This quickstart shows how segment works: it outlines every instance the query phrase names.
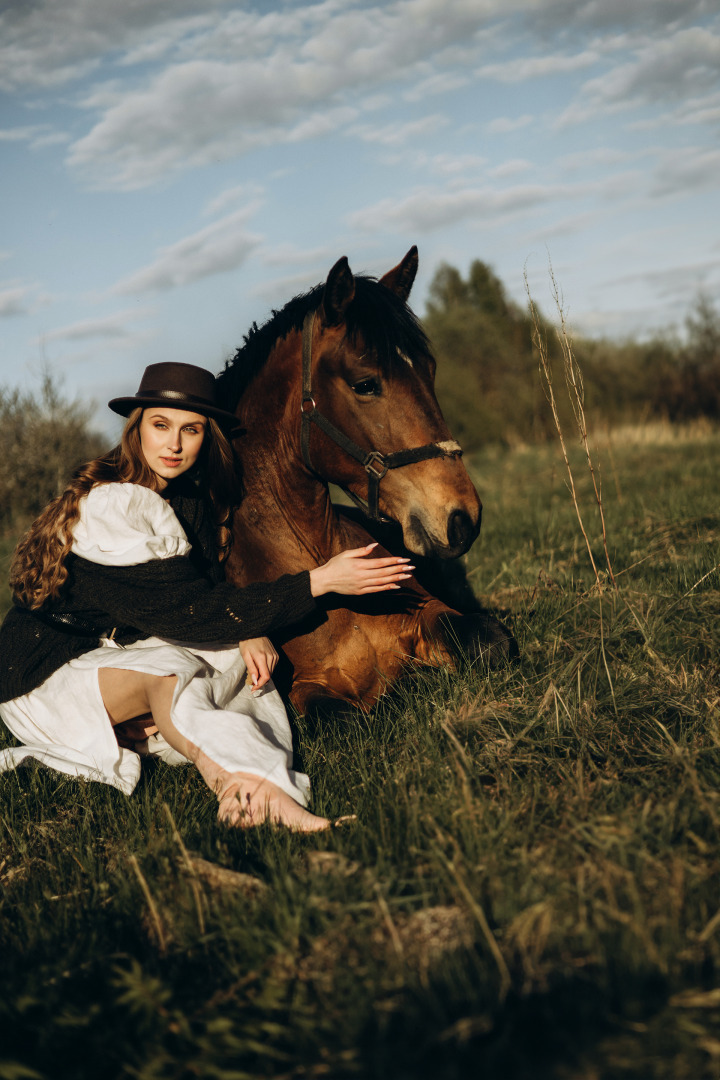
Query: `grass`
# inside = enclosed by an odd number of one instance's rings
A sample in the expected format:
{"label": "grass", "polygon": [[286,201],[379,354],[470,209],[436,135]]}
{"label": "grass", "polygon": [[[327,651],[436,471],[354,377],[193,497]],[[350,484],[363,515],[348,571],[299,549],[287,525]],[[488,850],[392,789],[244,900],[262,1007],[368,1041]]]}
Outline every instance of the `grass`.
{"label": "grass", "polygon": [[[419,672],[369,715],[299,732],[301,763],[313,778],[317,812],[359,814],[359,825],[325,836],[295,837],[265,827],[247,834],[218,827],[212,798],[190,769],[148,768],[133,798],[33,767],[1,778],[0,882],[0,1080],[102,1076],[130,1078],[351,1077],[452,1080],[468,1077],[581,1080],[720,1077],[720,692],[718,685],[720,622],[720,514],[717,503],[720,436],[712,431],[648,443],[626,431],[602,444],[599,453],[609,550],[619,589],[599,593],[555,446],[484,452],[471,462],[485,506],[483,537],[467,560],[476,590],[505,612],[520,643],[521,661],[504,671]],[[571,462],[591,544],[602,566],[602,533],[593,525],[594,498],[580,453]]]}

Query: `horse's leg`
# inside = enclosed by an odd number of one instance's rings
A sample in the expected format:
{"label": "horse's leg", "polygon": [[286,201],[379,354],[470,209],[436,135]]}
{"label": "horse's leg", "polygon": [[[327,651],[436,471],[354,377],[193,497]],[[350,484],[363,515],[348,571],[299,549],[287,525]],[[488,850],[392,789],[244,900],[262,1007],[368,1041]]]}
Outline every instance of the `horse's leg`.
{"label": "horse's leg", "polygon": [[281,824],[298,831],[318,831],[329,827],[329,820],[311,814],[274,783],[255,774],[243,772],[230,773],[179,732],[171,718],[171,708],[177,677],[173,675],[159,676],[127,669],[101,668],[98,672],[99,688],[112,726],[140,717],[151,715],[155,724],[170,745],[195,765],[208,786],[219,800],[218,819],[228,824],[249,827],[265,822]]}
{"label": "horse's leg", "polygon": [[467,659],[471,662],[479,660],[493,668],[518,657],[518,646],[510,631],[496,618],[488,612],[481,611],[462,614],[449,608],[437,601],[430,601],[424,608],[421,618],[421,627],[416,646],[417,658],[433,664],[442,661],[444,652],[449,660]]}
{"label": "horse's leg", "polygon": [[362,706],[360,702],[353,703],[344,698],[332,693],[325,684],[309,682],[296,682],[293,687],[290,699],[298,713],[319,722],[324,719],[341,719]]}

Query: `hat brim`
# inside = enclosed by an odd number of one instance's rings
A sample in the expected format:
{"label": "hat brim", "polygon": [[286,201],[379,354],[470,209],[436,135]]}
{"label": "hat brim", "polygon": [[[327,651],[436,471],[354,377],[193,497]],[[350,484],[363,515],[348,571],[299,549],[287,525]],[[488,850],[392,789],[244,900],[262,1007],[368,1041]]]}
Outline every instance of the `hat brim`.
{"label": "hat brim", "polygon": [[221,423],[227,425],[238,425],[238,419],[234,414],[210,405],[189,401],[169,401],[167,397],[133,397],[114,398],[108,403],[108,407],[117,414],[127,418],[133,410],[139,407],[143,409],[160,406],[164,408],[198,413],[200,415],[211,417]]}

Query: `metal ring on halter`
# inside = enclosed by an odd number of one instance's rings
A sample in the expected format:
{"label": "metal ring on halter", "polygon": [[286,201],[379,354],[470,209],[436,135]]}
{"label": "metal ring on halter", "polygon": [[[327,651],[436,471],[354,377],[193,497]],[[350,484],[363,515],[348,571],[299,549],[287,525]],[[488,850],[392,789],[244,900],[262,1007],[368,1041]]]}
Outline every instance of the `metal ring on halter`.
{"label": "metal ring on halter", "polygon": [[[379,482],[388,472],[388,468],[385,463],[384,457],[379,451],[371,451],[363,463],[366,472],[373,477]],[[378,462],[383,471],[379,471],[374,467]]]}
{"label": "metal ring on halter", "polygon": [[305,409],[306,402],[310,402],[312,409],[309,411],[316,411],[317,407],[314,398],[310,396],[302,399],[300,411],[302,415],[308,414],[308,410]]}

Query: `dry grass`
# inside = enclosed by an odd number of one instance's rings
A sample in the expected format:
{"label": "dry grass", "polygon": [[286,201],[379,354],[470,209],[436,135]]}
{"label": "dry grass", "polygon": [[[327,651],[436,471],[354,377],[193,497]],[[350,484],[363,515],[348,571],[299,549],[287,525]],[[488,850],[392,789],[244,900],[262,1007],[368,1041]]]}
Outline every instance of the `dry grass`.
{"label": "dry grass", "polygon": [[[417,673],[404,690],[366,716],[299,731],[301,765],[313,776],[318,813],[358,812],[358,826],[329,836],[295,837],[270,829],[230,833],[215,823],[213,800],[191,770],[150,767],[133,798],[34,768],[1,779],[0,1078],[36,1075],[52,1080],[96,1075],[144,1080],[331,1077],[462,1080],[475,1074],[499,1080],[696,1080],[720,1076],[718,972],[720,968],[720,589],[719,438],[654,445],[626,443],[603,493],[617,589],[598,594],[555,446],[479,455],[471,463],[485,506],[484,535],[468,562],[479,593],[503,607],[520,643],[521,659],[507,670]],[[568,451],[581,507],[595,505],[582,448]]]}

